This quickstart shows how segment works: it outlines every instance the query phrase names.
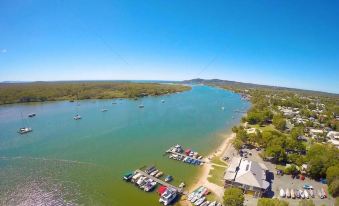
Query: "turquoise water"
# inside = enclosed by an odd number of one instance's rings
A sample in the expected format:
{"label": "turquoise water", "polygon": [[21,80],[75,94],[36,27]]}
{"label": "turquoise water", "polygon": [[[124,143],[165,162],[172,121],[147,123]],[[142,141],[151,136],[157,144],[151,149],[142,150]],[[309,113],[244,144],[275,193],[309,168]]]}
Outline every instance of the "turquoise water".
{"label": "turquoise water", "polygon": [[[78,204],[85,205],[158,205],[158,196],[154,193],[146,193],[133,186],[122,181],[121,176],[126,172],[147,165],[153,164],[167,174],[174,176],[174,184],[179,184],[182,180],[189,184],[193,181],[198,171],[197,167],[192,166],[169,159],[163,156],[165,150],[177,143],[195,150],[203,154],[209,154],[222,140],[222,134],[240,121],[241,115],[234,110],[245,110],[249,107],[249,103],[241,100],[239,95],[219,89],[205,86],[193,86],[191,91],[159,97],[147,97],[136,101],[132,100],[90,100],[80,101],[78,105],[67,101],[44,103],[21,104],[0,106],[0,205],[32,204],[52,202],[56,205]],[[15,131],[24,125],[33,128],[33,132],[25,135],[20,135]],[[72,119],[77,111],[84,118],[76,122]],[[27,114],[33,112],[38,115],[33,118],[28,118]],[[145,105],[143,109],[138,108],[139,103]],[[100,111],[103,107],[108,108],[107,112]],[[166,103],[160,103],[163,98]],[[113,106],[113,101],[118,103]]]}

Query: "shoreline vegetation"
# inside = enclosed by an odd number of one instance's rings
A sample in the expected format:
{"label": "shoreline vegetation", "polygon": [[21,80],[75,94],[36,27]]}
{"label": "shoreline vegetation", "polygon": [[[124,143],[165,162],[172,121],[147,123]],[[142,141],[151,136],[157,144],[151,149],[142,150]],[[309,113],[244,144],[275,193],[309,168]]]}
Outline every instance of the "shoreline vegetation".
{"label": "shoreline vegetation", "polygon": [[[252,106],[244,115],[241,122],[236,126],[232,128],[233,134],[233,138],[229,138],[225,139],[223,144],[227,144],[234,147],[237,150],[244,148],[252,147],[257,148],[261,151],[259,155],[265,163],[267,161],[272,163],[284,173],[296,178],[308,177],[313,181],[320,181],[328,184],[328,193],[339,203],[339,181],[338,177],[339,173],[339,148],[331,141],[330,132],[334,134],[339,132],[339,95],[321,92],[250,84],[220,80],[210,80],[196,79],[186,81],[184,83],[207,85],[224,89],[240,94],[242,98],[251,102]],[[199,182],[207,181],[206,174],[206,170],[201,174]]]}
{"label": "shoreline vegetation", "polygon": [[169,94],[186,91],[191,89],[191,87],[178,84],[150,83],[120,82],[44,82],[20,83],[0,83],[0,105],[9,104],[34,102],[57,101],[67,100],[72,101],[90,99],[104,99],[127,98],[139,98],[147,96],[156,96]]}

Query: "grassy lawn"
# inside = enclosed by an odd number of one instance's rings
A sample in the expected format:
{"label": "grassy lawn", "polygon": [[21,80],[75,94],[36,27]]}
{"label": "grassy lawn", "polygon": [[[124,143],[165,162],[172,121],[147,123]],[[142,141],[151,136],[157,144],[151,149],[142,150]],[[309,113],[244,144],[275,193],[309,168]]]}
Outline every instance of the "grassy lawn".
{"label": "grassy lawn", "polygon": [[210,170],[209,175],[211,177],[208,177],[208,181],[219,186],[222,186],[223,188],[224,182],[223,180],[225,168],[224,167],[214,166],[213,165],[213,169]]}
{"label": "grassy lawn", "polygon": [[207,200],[211,202],[217,200],[218,199],[216,195],[212,193],[210,193],[210,194],[206,196]]}
{"label": "grassy lawn", "polygon": [[220,156],[215,156],[211,159],[211,163],[217,164],[220,165],[227,166],[227,165],[224,161],[220,160]]}

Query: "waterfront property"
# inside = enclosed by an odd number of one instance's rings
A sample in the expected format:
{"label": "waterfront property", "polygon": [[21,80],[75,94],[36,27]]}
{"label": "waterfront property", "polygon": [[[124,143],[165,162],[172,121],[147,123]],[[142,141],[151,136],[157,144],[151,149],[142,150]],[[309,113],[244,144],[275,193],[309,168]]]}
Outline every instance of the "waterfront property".
{"label": "waterfront property", "polygon": [[245,193],[251,194],[255,197],[260,197],[269,189],[270,183],[266,179],[266,174],[268,170],[264,164],[251,161],[238,157],[234,157],[231,162],[226,172],[224,177],[225,181],[225,187],[229,187],[232,186],[237,187],[243,189]]}

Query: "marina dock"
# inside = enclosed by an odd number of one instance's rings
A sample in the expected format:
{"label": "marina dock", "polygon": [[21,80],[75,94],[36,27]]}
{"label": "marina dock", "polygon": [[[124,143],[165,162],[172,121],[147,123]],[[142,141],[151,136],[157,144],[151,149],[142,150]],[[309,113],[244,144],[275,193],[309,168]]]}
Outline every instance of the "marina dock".
{"label": "marina dock", "polygon": [[188,192],[183,190],[183,188],[180,188],[172,185],[167,182],[164,181],[148,174],[145,172],[139,169],[135,170],[136,173],[139,173],[148,178],[153,179],[151,180],[155,181],[161,185],[162,185],[175,190],[179,192],[180,194],[184,194],[184,195],[188,194]]}
{"label": "marina dock", "polygon": [[199,161],[205,163],[207,162],[202,159],[198,159],[187,155],[183,153],[180,153],[169,150],[167,150],[166,153],[174,154],[180,156],[182,156],[186,158],[187,157],[193,160]]}

